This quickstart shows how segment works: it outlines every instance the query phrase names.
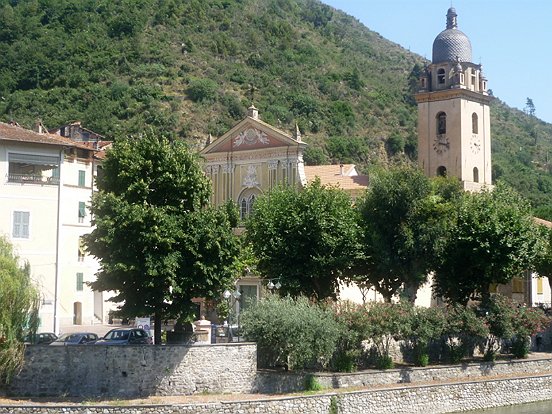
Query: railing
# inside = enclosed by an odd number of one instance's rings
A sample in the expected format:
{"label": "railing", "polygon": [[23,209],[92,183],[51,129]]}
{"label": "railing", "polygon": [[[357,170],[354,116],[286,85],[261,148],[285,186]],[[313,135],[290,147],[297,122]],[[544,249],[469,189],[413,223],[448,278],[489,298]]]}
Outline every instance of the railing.
{"label": "railing", "polygon": [[29,174],[18,174],[10,173],[6,176],[8,177],[8,182],[13,183],[29,184],[52,185],[59,185],[59,177],[45,177],[41,175]]}

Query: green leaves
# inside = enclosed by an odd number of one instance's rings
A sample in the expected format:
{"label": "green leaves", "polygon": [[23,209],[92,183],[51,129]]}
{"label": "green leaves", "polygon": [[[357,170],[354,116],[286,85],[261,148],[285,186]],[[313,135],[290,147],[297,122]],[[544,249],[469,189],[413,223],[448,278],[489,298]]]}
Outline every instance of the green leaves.
{"label": "green leaves", "polygon": [[0,304],[3,304],[0,308],[0,383],[9,382],[12,377],[21,366],[23,362],[24,352],[23,338],[25,334],[34,334],[39,326],[38,313],[40,302],[39,290],[32,284],[28,263],[21,268],[18,263],[19,259],[14,255],[12,247],[4,237],[0,236]]}
{"label": "green leaves", "polygon": [[246,223],[247,232],[246,237],[258,259],[258,269],[269,278],[279,278],[282,284],[282,292],[297,295],[315,296],[320,299],[335,296],[338,291],[338,276],[349,266],[358,253],[358,226],[350,198],[342,190],[323,186],[316,180],[302,191],[289,187],[276,189],[256,200],[254,214]]}
{"label": "green leaves", "polygon": [[121,302],[121,311],[127,315],[153,314],[157,317],[179,317],[189,311],[191,299],[198,296],[213,298],[234,278],[234,261],[238,253],[238,244],[232,232],[228,210],[206,207],[210,193],[210,185],[195,157],[181,141],[170,141],[147,132],[142,138],[118,140],[108,154],[103,163],[104,174],[98,179],[98,191],[92,198],[91,211],[94,217],[95,230],[86,238],[87,249],[100,260],[101,268],[96,281],[91,284],[93,289],[117,291],[114,301]]}
{"label": "green leaves", "polygon": [[531,216],[527,202],[511,189],[499,184],[493,191],[486,191],[479,193],[465,193],[459,201],[443,239],[435,270],[435,285],[438,294],[442,295],[452,302],[466,303],[470,298],[488,295],[489,285],[493,283],[508,283],[514,276],[518,276],[532,267],[535,260],[539,243],[538,232]]}

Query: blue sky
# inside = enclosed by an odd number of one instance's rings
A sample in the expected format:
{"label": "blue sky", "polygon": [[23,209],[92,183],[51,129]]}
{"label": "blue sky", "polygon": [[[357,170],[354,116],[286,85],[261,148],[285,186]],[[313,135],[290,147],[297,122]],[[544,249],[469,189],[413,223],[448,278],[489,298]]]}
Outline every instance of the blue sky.
{"label": "blue sky", "polygon": [[[496,96],[512,107],[524,109],[528,97],[532,99],[536,110],[536,116],[552,124],[552,0],[454,0],[452,4],[455,8],[458,15],[458,27],[471,39],[474,63],[481,63],[490,88]],[[451,0],[322,0],[322,1],[355,17],[370,29],[390,40],[426,58],[431,59],[433,39],[445,28],[447,9],[451,6]]]}

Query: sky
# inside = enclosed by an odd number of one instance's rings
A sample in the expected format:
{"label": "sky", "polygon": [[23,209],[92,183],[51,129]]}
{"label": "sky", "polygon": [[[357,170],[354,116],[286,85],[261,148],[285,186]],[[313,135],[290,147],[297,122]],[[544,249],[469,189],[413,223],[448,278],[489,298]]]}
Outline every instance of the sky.
{"label": "sky", "polygon": [[[552,74],[549,81],[545,80],[552,71],[552,0],[453,0],[452,4],[458,15],[458,28],[468,36],[472,45],[472,61],[483,65],[483,71],[488,80],[488,88],[492,90],[494,95],[512,107],[523,110],[528,98],[532,99],[536,116],[547,122],[552,123]],[[433,40],[446,27],[446,14],[452,0],[321,0],[325,3],[355,17],[371,30],[415,53],[431,60]]]}

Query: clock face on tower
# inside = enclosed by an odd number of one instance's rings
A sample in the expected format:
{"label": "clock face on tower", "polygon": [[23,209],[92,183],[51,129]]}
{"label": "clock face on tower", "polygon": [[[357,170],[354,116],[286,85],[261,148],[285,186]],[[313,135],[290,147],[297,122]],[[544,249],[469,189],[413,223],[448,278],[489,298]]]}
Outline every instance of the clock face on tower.
{"label": "clock face on tower", "polygon": [[443,134],[438,134],[435,139],[433,143],[433,147],[435,151],[439,154],[441,154],[447,150],[449,148],[450,144],[448,138]]}
{"label": "clock face on tower", "polygon": [[470,148],[473,154],[478,154],[481,148],[481,144],[477,136],[473,135],[470,141]]}

